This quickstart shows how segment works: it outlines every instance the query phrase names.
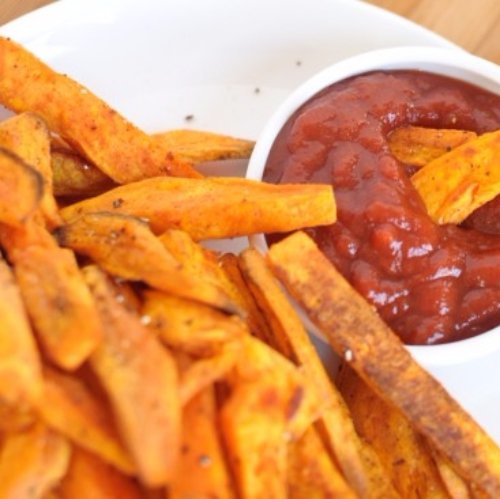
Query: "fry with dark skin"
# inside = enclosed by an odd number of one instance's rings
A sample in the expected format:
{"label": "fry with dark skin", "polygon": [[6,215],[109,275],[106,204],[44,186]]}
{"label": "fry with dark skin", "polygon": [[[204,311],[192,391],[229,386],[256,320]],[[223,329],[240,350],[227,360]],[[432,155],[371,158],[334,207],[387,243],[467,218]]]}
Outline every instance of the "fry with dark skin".
{"label": "fry with dark skin", "polygon": [[106,211],[147,219],[153,232],[159,235],[169,229],[183,229],[195,240],[233,237],[258,233],[285,232],[314,225],[328,225],[336,220],[336,207],[331,186],[318,184],[276,185],[238,178],[213,177],[202,179],[187,179],[162,177],[149,179],[118,187],[96,197],[76,203],[61,210],[62,218],[68,222],[86,213]]}
{"label": "fry with dark skin", "polygon": [[398,338],[382,320],[376,312],[349,284],[319,250],[313,241],[301,231],[270,247],[269,259],[275,274],[305,310],[310,318],[328,339],[334,350],[342,357],[347,359],[354,370],[376,393],[389,403],[395,405],[429,441],[437,449],[448,458],[459,474],[493,497],[500,496],[500,449],[484,431],[457,403],[434,378],[416,363]]}

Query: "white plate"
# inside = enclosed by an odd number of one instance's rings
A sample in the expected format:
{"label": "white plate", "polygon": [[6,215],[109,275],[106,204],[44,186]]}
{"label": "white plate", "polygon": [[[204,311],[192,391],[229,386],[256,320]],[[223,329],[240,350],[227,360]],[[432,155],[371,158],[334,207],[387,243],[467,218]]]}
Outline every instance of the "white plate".
{"label": "white plate", "polygon": [[[0,33],[21,43],[56,69],[68,74],[90,88],[136,124],[148,131],[185,127],[204,129],[255,139],[272,113],[294,88],[321,69],[343,58],[371,49],[405,45],[454,47],[451,43],[415,24],[368,4],[353,0],[150,0],[61,0],[0,28]],[[498,389],[493,402],[470,405],[470,396],[475,388],[464,384],[453,387],[453,394],[460,402],[469,401],[467,408],[493,434],[500,438],[494,423],[486,417],[494,404],[499,406]],[[194,119],[185,121],[189,114]]]}

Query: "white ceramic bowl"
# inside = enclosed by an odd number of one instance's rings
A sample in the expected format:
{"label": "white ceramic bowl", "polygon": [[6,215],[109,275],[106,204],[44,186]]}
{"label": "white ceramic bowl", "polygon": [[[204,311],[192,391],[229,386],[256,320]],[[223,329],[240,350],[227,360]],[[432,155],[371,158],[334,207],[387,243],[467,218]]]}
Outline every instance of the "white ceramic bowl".
{"label": "white ceramic bowl", "polygon": [[[403,47],[378,50],[366,53],[341,61],[325,69],[308,80],[295,90],[277,110],[270,119],[259,137],[247,170],[247,178],[261,179],[268,155],[276,137],[285,123],[295,110],[327,86],[355,75],[378,69],[419,69],[457,78],[491,91],[500,95],[500,67],[460,50],[422,47]],[[417,361],[433,374],[448,390],[478,421],[500,444],[500,386],[498,382],[500,378],[500,326],[488,332],[472,338],[448,344],[429,346],[411,346],[407,348]],[[266,243],[263,235],[251,237],[251,244],[265,251]]]}

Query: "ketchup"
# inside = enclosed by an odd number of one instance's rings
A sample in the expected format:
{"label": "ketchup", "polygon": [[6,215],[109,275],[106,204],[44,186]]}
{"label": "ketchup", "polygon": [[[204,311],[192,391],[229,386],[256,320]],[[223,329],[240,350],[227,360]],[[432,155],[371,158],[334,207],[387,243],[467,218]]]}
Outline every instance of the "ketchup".
{"label": "ketchup", "polygon": [[470,130],[480,133],[500,129],[500,96],[451,78],[420,71],[387,71],[369,73],[336,83],[311,99],[289,119],[274,143],[265,169],[264,180],[276,183],[329,183],[334,186],[339,220],[333,225],[308,230],[318,246],[360,293],[377,308],[381,316],[407,344],[426,344],[445,343],[479,334],[500,324],[500,203],[497,199],[477,211],[461,226],[435,224],[426,213],[425,206],[411,183],[406,167],[390,154],[387,137],[396,128],[409,125]]}

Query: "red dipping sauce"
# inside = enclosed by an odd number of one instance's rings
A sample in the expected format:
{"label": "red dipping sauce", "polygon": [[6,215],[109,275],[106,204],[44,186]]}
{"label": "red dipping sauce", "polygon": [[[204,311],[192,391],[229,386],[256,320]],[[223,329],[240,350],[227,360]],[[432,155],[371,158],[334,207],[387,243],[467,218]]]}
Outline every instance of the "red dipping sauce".
{"label": "red dipping sauce", "polygon": [[499,197],[478,210],[461,226],[448,225],[438,226],[428,216],[424,205],[411,183],[406,167],[390,154],[387,137],[395,128],[410,125],[471,130],[482,133],[500,128],[500,96],[448,77],[417,71],[401,71],[370,72],[330,86],[305,104],[289,119],[273,145],[263,177],[267,182],[298,183],[303,182],[330,183],[334,186],[339,219],[334,225],[308,230],[321,249],[358,291],[376,307],[383,318],[407,344],[430,344],[450,342],[482,333],[500,324],[500,205]]}

